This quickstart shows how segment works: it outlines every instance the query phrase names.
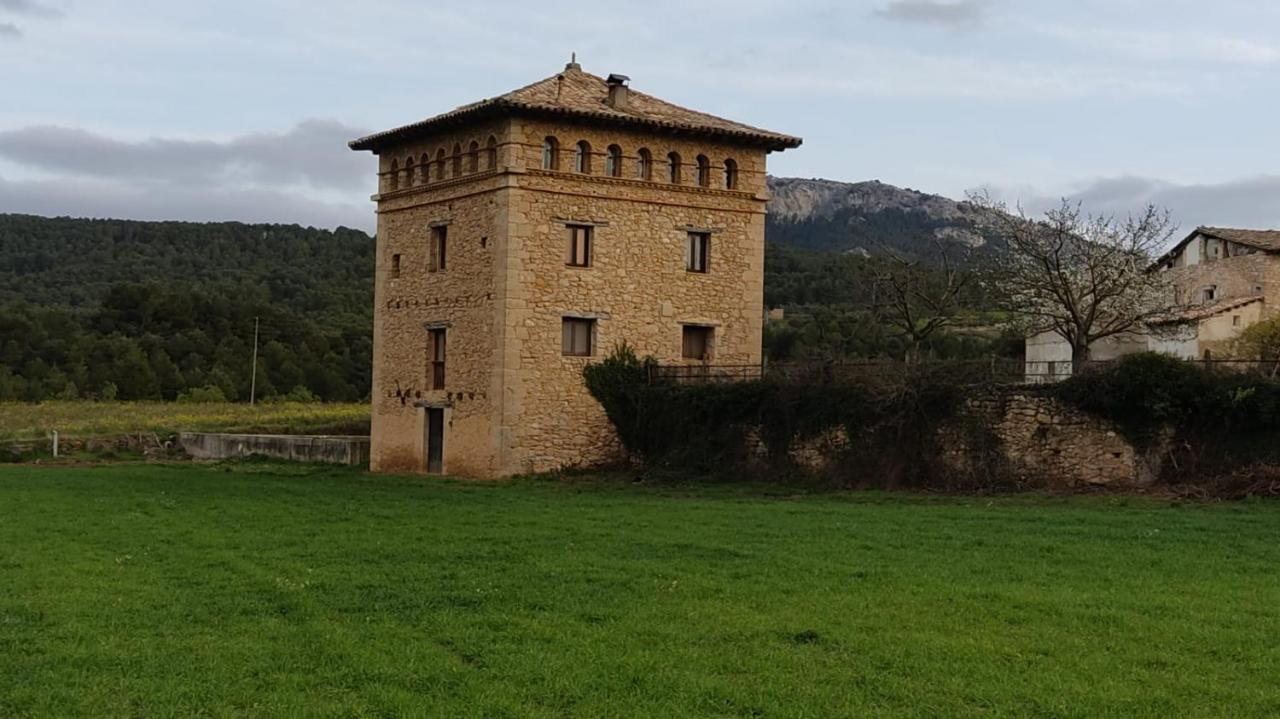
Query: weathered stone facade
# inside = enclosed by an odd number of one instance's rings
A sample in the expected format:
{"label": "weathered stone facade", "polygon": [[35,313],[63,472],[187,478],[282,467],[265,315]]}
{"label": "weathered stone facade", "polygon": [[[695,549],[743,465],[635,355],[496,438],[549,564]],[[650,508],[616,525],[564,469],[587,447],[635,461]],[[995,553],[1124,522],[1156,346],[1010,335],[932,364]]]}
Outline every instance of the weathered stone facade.
{"label": "weathered stone facade", "polygon": [[[467,476],[498,476],[609,462],[622,457],[613,429],[582,383],[582,367],[623,342],[666,363],[682,363],[685,325],[710,328],[709,362],[758,363],[761,356],[766,153],[800,141],[687,111],[636,93],[622,117],[608,104],[619,83],[600,80],[570,65],[564,73],[529,87],[553,97],[532,110],[512,100],[481,114],[466,107],[435,120],[352,143],[379,154],[378,214],[371,465],[377,471],[424,471],[429,465],[428,411],[443,411],[442,472]],[[565,318],[591,322],[591,353],[582,357],[561,351]],[[710,235],[707,272],[689,272],[686,254],[691,232]],[[572,227],[591,228],[591,249],[586,267],[566,262]],[[444,330],[444,387],[435,386],[431,330]],[[436,234],[446,227],[446,266],[436,269]],[[678,182],[669,181],[668,154],[680,155]],[[585,171],[579,171],[579,142],[589,145]],[[642,150],[650,157],[649,176],[638,176]],[[508,96],[524,103],[528,87]],[[554,156],[548,159],[548,138],[554,139]]]}

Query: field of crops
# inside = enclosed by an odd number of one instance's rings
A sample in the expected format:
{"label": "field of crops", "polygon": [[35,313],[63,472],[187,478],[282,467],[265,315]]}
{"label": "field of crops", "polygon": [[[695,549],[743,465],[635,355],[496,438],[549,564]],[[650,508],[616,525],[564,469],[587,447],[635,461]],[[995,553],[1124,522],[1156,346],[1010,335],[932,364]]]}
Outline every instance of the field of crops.
{"label": "field of crops", "polygon": [[305,433],[364,433],[368,431],[369,409],[368,404],[266,403],[253,406],[231,403],[200,403],[55,401],[36,404],[18,403],[0,403],[0,440],[22,440],[43,438],[56,429],[64,437],[88,437],[150,432],[161,433],[185,430],[220,431],[245,431],[298,434]]}

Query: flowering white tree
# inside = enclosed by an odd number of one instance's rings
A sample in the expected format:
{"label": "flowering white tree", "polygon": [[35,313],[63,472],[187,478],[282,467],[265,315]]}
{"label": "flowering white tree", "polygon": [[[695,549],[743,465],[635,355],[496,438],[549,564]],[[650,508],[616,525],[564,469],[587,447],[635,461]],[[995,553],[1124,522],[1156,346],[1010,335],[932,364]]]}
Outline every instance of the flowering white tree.
{"label": "flowering white tree", "polygon": [[981,209],[987,232],[1007,245],[1007,252],[989,271],[998,302],[1026,332],[1053,331],[1071,345],[1073,364],[1078,367],[1089,360],[1091,347],[1096,341],[1122,334],[1150,332],[1151,322],[1167,315],[1171,307],[1171,291],[1166,275],[1151,266],[1176,229],[1167,213],[1149,205],[1141,214],[1120,221],[1113,217],[1084,215],[1079,205],[1064,200],[1060,206],[1046,212],[1043,219],[1029,218],[1020,207],[1014,211],[986,194],[971,196],[970,201]]}

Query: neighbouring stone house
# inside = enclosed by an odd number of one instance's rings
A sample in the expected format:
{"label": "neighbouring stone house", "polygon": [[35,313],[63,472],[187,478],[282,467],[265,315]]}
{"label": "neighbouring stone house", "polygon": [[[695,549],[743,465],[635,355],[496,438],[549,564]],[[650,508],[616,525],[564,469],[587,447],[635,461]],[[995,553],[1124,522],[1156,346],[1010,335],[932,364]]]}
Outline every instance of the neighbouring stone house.
{"label": "neighbouring stone house", "polygon": [[434,471],[480,478],[601,463],[621,456],[613,428],[582,382],[582,368],[623,341],[663,362],[757,363],[761,360],[766,154],[800,146],[800,139],[689,110],[633,90],[624,76],[596,77],[570,62],[562,72],[517,90],[352,142],[351,147],[378,155],[377,234],[372,405],[371,467],[376,471]]}
{"label": "neighbouring stone house", "polygon": [[[1248,326],[1274,315],[1280,296],[1280,230],[1253,230],[1207,227],[1198,227],[1163,256],[1152,266],[1152,271],[1169,273],[1171,314],[1144,332],[1121,335],[1097,342],[1091,348],[1092,360],[1107,360],[1135,352],[1156,351],[1187,359],[1231,358],[1233,343]],[[1026,371],[1029,378],[1046,381],[1071,374],[1071,347],[1054,332],[1042,332],[1026,339]]]}

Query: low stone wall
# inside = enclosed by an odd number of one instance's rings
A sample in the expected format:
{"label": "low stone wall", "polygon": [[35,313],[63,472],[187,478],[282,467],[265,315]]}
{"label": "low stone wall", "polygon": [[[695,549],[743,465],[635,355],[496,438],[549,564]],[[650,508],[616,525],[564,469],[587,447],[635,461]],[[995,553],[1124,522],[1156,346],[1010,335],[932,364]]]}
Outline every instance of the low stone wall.
{"label": "low stone wall", "polygon": [[255,455],[297,461],[320,462],[367,467],[369,462],[370,441],[368,436],[325,436],[229,434],[184,432],[179,434],[179,444],[188,455],[196,459],[225,459],[245,457]]}
{"label": "low stone wall", "polygon": [[1138,450],[1109,423],[1065,405],[1045,393],[1028,390],[1007,389],[968,399],[963,415],[944,434],[943,444],[952,462],[960,467],[972,468],[984,448],[976,446],[975,435],[986,430],[991,441],[985,449],[997,453],[1002,470],[1024,484],[1069,488],[1087,486],[1140,487],[1150,485],[1158,479],[1163,446],[1159,443],[1145,451]]}

